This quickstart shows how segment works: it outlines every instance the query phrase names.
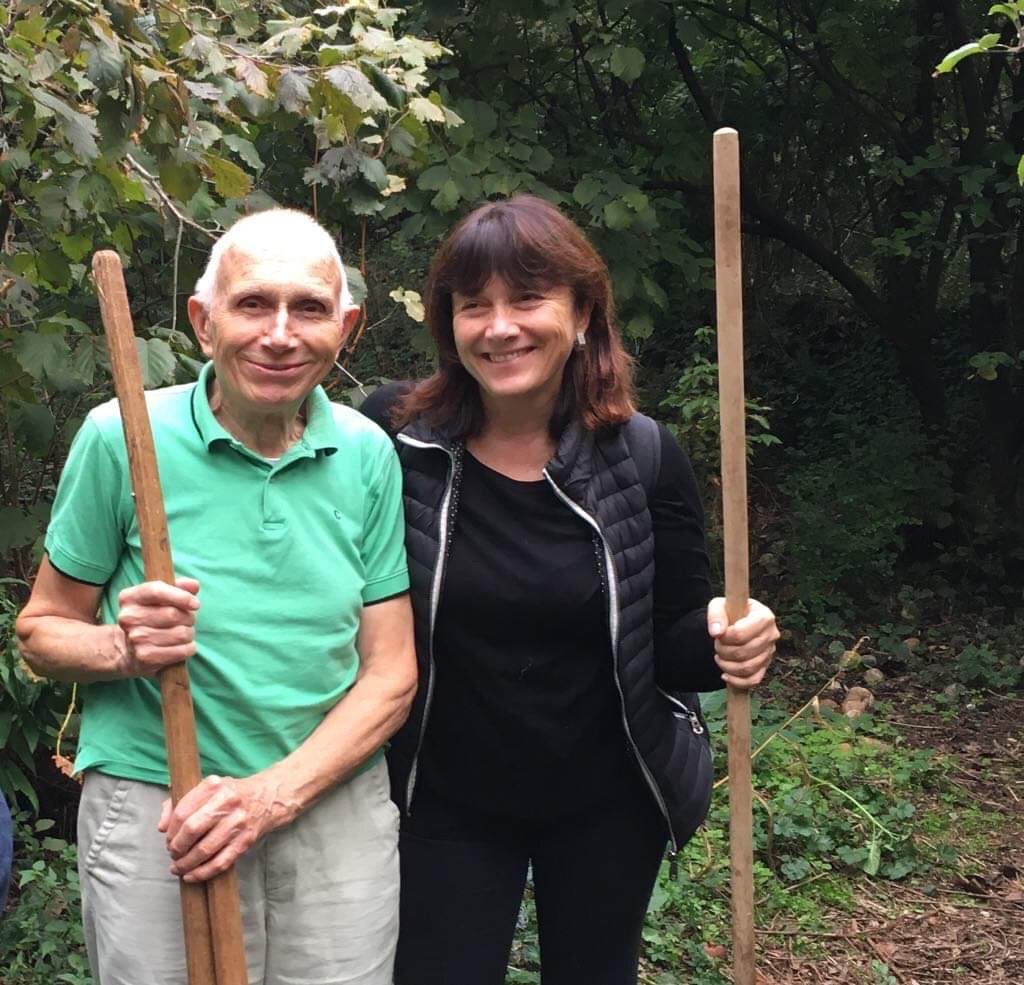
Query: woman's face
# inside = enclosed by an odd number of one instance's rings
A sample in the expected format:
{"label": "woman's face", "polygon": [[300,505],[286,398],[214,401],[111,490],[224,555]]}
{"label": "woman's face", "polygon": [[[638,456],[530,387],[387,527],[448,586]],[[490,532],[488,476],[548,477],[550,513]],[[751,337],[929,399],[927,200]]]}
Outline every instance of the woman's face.
{"label": "woman's face", "polygon": [[539,287],[528,289],[512,287],[494,276],[477,294],[452,293],[454,344],[462,365],[478,383],[485,406],[510,401],[540,408],[555,402],[561,384],[564,367],[575,343],[577,332],[586,332],[590,312],[577,312],[571,289],[567,286]]}

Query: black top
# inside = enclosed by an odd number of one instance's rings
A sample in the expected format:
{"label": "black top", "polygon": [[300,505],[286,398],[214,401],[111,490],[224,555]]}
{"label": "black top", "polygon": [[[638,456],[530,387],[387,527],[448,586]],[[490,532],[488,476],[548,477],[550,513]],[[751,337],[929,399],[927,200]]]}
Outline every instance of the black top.
{"label": "black top", "polygon": [[[614,675],[606,604],[599,572],[603,557],[592,528],[558,499],[546,480],[517,482],[485,466],[466,452],[459,501],[434,635],[435,687],[416,781],[424,790],[482,810],[517,817],[559,816],[620,795],[639,781],[638,766],[629,749]],[[699,669],[697,686],[721,686],[708,666],[711,650],[703,616],[710,593],[700,500],[690,463],[663,427],[661,469],[650,504],[655,535],[655,642]]]}

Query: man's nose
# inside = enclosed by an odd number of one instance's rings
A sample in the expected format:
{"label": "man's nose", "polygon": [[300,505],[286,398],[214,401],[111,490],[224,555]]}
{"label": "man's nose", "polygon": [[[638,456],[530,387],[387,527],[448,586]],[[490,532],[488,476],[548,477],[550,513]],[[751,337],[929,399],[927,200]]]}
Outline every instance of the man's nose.
{"label": "man's nose", "polygon": [[274,313],[273,320],[265,335],[265,343],[274,348],[290,348],[294,343],[294,339],[289,326],[289,313],[287,305],[282,303]]}

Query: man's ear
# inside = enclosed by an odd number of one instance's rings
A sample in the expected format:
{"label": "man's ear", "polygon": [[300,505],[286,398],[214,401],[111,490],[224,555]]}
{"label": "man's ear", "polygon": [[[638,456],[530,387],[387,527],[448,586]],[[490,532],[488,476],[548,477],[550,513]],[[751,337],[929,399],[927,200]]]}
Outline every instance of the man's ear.
{"label": "man's ear", "polygon": [[342,318],[341,335],[341,344],[343,344],[355,326],[361,313],[361,308],[357,307],[345,310]]}
{"label": "man's ear", "polygon": [[203,354],[209,358],[213,356],[212,337],[212,327],[207,306],[193,296],[188,299],[187,306],[188,316]]}

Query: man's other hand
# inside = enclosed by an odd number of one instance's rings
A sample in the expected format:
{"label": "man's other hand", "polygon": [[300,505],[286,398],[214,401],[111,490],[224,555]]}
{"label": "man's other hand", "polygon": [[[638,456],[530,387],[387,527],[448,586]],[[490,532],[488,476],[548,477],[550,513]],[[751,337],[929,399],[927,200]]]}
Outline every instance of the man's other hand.
{"label": "man's other hand", "polygon": [[264,772],[242,779],[209,776],[189,792],[173,808],[170,800],[165,801],[158,827],[166,836],[167,847],[173,861],[170,872],[190,882],[207,880],[231,867],[241,855],[266,834],[290,820],[297,812],[276,795],[276,786]]}

